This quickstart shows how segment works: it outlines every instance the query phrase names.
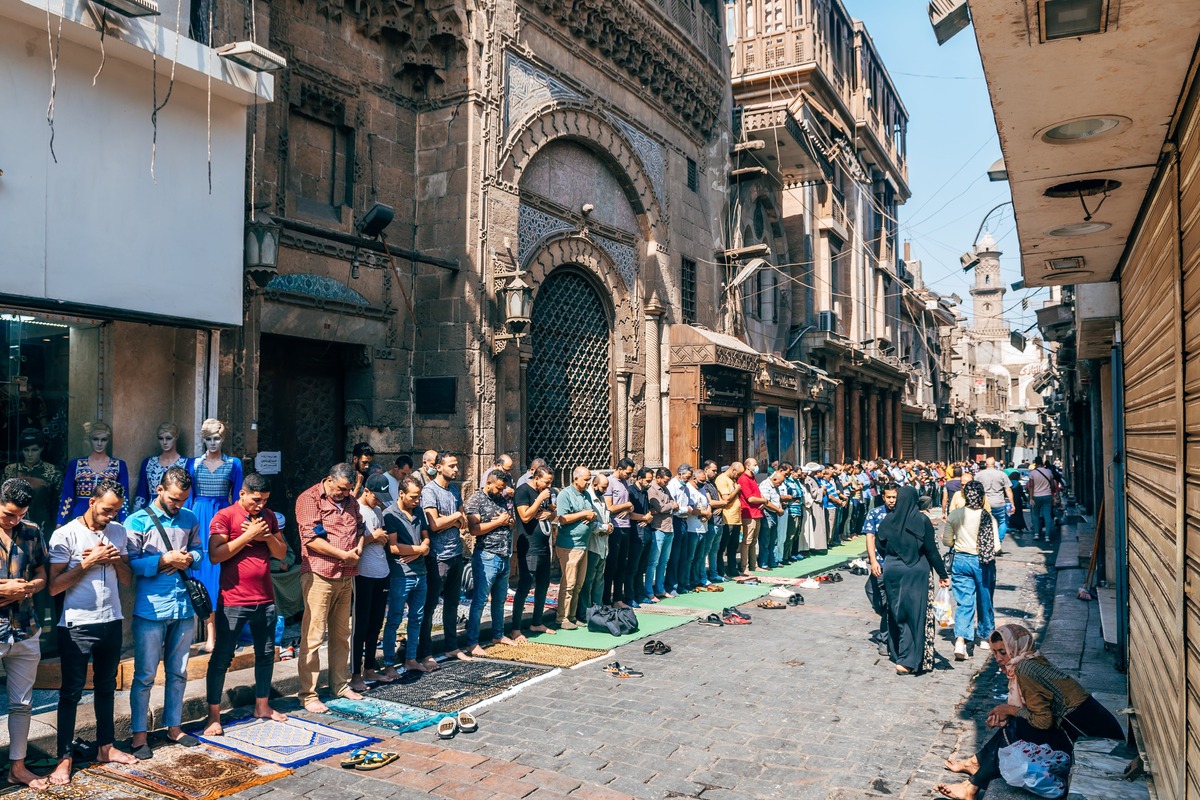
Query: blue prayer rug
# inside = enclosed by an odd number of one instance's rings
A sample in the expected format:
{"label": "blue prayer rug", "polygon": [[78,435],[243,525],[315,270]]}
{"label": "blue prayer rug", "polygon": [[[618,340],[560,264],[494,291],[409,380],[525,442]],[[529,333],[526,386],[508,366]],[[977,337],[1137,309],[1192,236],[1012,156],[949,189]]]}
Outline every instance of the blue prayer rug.
{"label": "blue prayer rug", "polygon": [[293,716],[282,722],[263,719],[250,719],[224,726],[224,736],[209,737],[195,733],[202,741],[265,761],[289,767],[294,767],[380,741],[376,738],[362,736]]}
{"label": "blue prayer rug", "polygon": [[369,725],[397,733],[404,733],[419,730],[437,724],[447,714],[390,701],[374,699],[352,700],[344,698],[336,698],[326,703],[332,714],[352,722]]}

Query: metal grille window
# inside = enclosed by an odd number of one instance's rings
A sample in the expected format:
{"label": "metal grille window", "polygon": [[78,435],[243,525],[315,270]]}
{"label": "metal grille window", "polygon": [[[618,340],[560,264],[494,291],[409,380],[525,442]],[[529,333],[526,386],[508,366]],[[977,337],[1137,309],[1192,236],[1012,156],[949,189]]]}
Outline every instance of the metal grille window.
{"label": "metal grille window", "polygon": [[601,298],[588,280],[574,271],[558,269],[551,274],[538,292],[531,319],[532,359],[527,372],[528,456],[545,458],[554,470],[557,478],[569,480],[570,470],[581,465],[594,469],[610,468],[612,452],[610,366],[610,326]]}
{"label": "metal grille window", "polygon": [[687,185],[689,190],[694,191],[698,191],[698,170],[696,161],[688,157],[687,162]]}
{"label": "metal grille window", "polygon": [[681,312],[682,322],[686,324],[692,324],[696,322],[696,294],[697,288],[696,261],[683,257],[681,264]]}

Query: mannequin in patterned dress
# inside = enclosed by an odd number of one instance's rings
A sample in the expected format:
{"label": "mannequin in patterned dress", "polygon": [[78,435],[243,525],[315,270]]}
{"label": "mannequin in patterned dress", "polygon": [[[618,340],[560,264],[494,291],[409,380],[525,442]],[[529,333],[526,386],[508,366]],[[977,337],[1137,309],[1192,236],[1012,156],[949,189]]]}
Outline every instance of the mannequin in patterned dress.
{"label": "mannequin in patterned dress", "polygon": [[139,473],[139,479],[133,511],[137,511],[149,505],[155,498],[156,487],[160,485],[163,476],[168,468],[178,466],[187,469],[187,459],[178,452],[177,447],[179,432],[178,428],[173,422],[164,422],[157,428],[157,438],[162,451],[160,455],[152,455],[143,460]]}
{"label": "mannequin in patterned dress", "polygon": [[[211,521],[218,511],[227,507],[238,499],[242,487],[243,471],[240,459],[223,453],[223,444],[226,428],[220,420],[209,418],[201,424],[201,437],[205,450],[204,455],[189,459],[188,469],[193,481],[193,489],[186,506],[197,515],[203,558],[189,573],[204,584],[215,607],[219,588],[220,566],[211,562],[208,553]],[[207,636],[203,651],[212,653],[215,643],[215,620],[211,615],[207,621]]]}
{"label": "mannequin in patterned dress", "polygon": [[93,451],[88,455],[68,462],[63,478],[61,497],[57,517],[57,526],[60,527],[87,511],[95,484],[102,479],[116,480],[125,490],[125,502],[115,521],[123,522],[129,512],[129,477],[127,467],[124,461],[110,457],[107,452],[112,436],[112,428],[104,421],[94,421],[87,426],[88,437]]}

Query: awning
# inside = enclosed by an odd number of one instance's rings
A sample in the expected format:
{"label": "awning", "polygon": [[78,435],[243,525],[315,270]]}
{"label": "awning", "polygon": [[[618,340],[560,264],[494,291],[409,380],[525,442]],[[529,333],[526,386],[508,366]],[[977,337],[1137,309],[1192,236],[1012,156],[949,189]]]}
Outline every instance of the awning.
{"label": "awning", "polygon": [[753,373],[758,369],[760,354],[744,342],[732,336],[715,332],[698,326],[678,324],[670,326],[670,365],[718,365]]}

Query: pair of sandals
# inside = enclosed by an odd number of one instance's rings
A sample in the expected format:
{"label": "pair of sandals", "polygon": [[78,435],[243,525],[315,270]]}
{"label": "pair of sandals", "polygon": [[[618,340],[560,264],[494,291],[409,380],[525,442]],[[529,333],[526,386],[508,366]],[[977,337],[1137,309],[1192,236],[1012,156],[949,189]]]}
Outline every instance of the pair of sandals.
{"label": "pair of sandals", "polygon": [[466,711],[461,711],[454,715],[445,716],[438,724],[437,732],[440,739],[451,739],[459,733],[475,733],[478,729],[477,719],[470,713]]}
{"label": "pair of sandals", "polygon": [[834,583],[841,582],[844,580],[840,573],[828,573],[816,576],[812,579],[820,583]]}
{"label": "pair of sandals", "polygon": [[397,760],[399,756],[393,752],[378,751],[365,748],[360,748],[355,750],[345,759],[340,762],[343,769],[354,769],[358,771],[371,771],[379,769]]}
{"label": "pair of sandals", "polygon": [[714,584],[709,584],[705,585],[700,585],[696,587],[696,592],[722,592],[725,590],[721,586]]}
{"label": "pair of sandals", "polygon": [[751,619],[749,615],[735,608],[727,608],[722,610],[721,615],[713,613],[702,619],[698,620],[699,624],[715,627],[721,627],[727,625],[742,625],[751,624]]}
{"label": "pair of sandals", "polygon": [[656,640],[650,640],[644,644],[643,649],[644,655],[665,655],[671,652],[671,647],[664,642]]}
{"label": "pair of sandals", "polygon": [[644,673],[625,665],[620,664],[620,662],[615,661],[606,665],[602,670],[616,677],[623,679],[644,677]]}

